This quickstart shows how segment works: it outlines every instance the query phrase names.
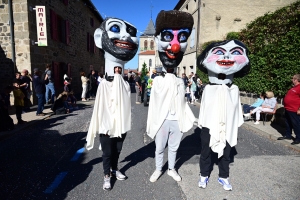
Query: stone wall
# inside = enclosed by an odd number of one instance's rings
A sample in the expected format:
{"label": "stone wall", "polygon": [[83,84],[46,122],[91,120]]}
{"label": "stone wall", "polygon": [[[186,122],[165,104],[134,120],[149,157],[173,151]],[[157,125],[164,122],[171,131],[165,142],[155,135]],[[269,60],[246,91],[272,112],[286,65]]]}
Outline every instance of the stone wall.
{"label": "stone wall", "polygon": [[[16,62],[17,72],[26,69],[31,73],[35,67],[45,70],[45,64],[50,63],[60,63],[63,68],[68,64],[71,66],[71,74],[67,74],[73,78],[73,88],[75,93],[81,93],[81,81],[79,75],[80,70],[89,73],[91,65],[96,70],[103,72],[105,66],[103,54],[97,47],[95,51],[88,52],[87,47],[87,34],[94,35],[95,29],[99,27],[102,19],[95,14],[94,8],[90,7],[87,1],[81,0],[74,1],[69,0],[66,6],[62,0],[13,0],[13,10],[15,37]],[[8,4],[8,0],[0,0],[0,65],[1,69],[0,78],[0,90],[7,84],[11,83],[14,78],[14,74],[11,51],[10,30],[10,26],[7,24],[9,20]],[[51,35],[50,8],[63,19],[70,22],[70,43],[68,44],[53,40]],[[48,39],[48,47],[39,47],[33,43],[37,41],[36,24],[36,12],[31,9],[37,5],[46,6],[47,35]],[[58,92],[62,91],[62,87],[57,87]],[[89,25],[92,17],[94,25]]]}

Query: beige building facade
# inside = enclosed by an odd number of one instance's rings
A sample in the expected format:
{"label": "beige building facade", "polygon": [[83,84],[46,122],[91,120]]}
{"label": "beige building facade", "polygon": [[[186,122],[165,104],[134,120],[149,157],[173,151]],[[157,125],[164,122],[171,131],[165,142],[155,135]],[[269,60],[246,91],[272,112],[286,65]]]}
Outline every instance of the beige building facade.
{"label": "beige building facade", "polygon": [[[200,53],[201,46],[206,42],[214,40],[224,40],[228,32],[239,32],[241,29],[246,28],[246,25],[257,18],[269,12],[273,12],[280,8],[289,5],[297,0],[251,0],[253,1],[245,0],[195,0],[180,0],[173,9],[187,12],[193,15],[194,21],[195,37],[192,33],[189,39],[189,45],[178,70],[180,76],[182,72],[189,74],[192,72],[196,73],[196,54]],[[191,40],[195,42],[196,45],[192,48],[190,46]]]}
{"label": "beige building facade", "polygon": [[[93,37],[95,29],[99,27],[103,20],[101,16],[96,10],[93,4],[88,0],[79,0],[75,1],[67,0],[13,0],[11,12],[13,16],[14,26],[14,39],[10,30],[9,19],[9,0],[3,0],[0,4],[0,66],[1,70],[0,77],[1,81],[0,88],[1,89],[8,84],[11,84],[14,78],[14,73],[23,69],[27,69],[31,75],[35,67],[45,71],[45,64],[52,64],[56,91],[62,91],[63,85],[63,76],[66,74],[73,78],[72,84],[75,93],[81,93],[81,82],[79,72],[84,71],[88,74],[91,68],[104,73],[104,59],[103,52],[95,46]],[[47,37],[48,46],[39,46],[34,42],[37,42],[37,26],[35,6],[45,6]],[[12,42],[12,38],[15,42],[15,65],[13,61]]]}

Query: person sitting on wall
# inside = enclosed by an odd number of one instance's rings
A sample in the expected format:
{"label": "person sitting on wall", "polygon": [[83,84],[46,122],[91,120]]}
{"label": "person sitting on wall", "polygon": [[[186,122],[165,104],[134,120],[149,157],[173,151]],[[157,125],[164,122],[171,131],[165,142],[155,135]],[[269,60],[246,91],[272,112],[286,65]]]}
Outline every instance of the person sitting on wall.
{"label": "person sitting on wall", "polygon": [[244,114],[245,117],[249,117],[253,114],[256,113],[256,122],[253,124],[258,125],[259,123],[260,117],[260,113],[263,112],[273,112],[277,103],[275,96],[274,98],[274,93],[271,91],[267,91],[266,94],[266,98],[262,104],[262,105],[258,107],[251,111],[249,112],[251,113]]}
{"label": "person sitting on wall", "polygon": [[[262,105],[264,101],[265,97],[265,92],[261,92],[263,93],[260,93],[260,98],[256,98],[258,99],[252,104],[251,105],[247,104],[243,104],[243,110],[244,114],[250,113],[251,110],[253,110],[258,107]],[[245,119],[247,119],[246,116]]]}

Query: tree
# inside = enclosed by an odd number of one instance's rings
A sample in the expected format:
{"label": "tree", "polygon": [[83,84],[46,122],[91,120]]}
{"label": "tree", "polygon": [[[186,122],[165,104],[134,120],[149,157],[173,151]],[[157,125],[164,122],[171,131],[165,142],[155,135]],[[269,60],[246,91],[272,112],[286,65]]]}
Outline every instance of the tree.
{"label": "tree", "polygon": [[144,62],[142,66],[141,74],[141,78],[143,81],[144,77],[145,76],[146,76],[148,72],[147,66],[145,62]]}

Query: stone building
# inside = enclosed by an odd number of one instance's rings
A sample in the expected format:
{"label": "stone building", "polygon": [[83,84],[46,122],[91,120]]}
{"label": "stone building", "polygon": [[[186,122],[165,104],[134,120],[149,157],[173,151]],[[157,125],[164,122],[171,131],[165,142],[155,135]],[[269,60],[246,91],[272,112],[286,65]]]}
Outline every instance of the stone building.
{"label": "stone building", "polygon": [[[73,79],[72,84],[75,93],[81,93],[81,82],[79,72],[84,71],[88,74],[91,68],[104,73],[104,61],[103,52],[95,46],[93,37],[95,29],[100,26],[103,19],[90,0],[12,0],[1,0],[0,5],[0,67],[1,71],[0,76],[0,90],[4,86],[11,83],[14,78],[14,72],[26,69],[32,74],[34,67],[45,71],[45,64],[52,64],[56,89],[59,93],[63,88],[63,77],[65,73]],[[48,46],[39,46],[36,44],[37,40],[37,23],[35,6],[45,6],[47,42]],[[14,38],[11,37],[13,33],[10,31],[9,18],[9,2],[12,2],[11,10],[13,14],[14,29]],[[14,67],[12,45],[12,38],[15,42],[15,69]]]}
{"label": "stone building", "polygon": [[147,65],[147,68],[152,74],[152,70],[162,65],[161,64],[157,54],[156,47],[155,36],[154,38],[155,31],[155,27],[153,22],[151,18],[145,30],[142,35],[140,35],[139,45],[140,45],[139,49],[140,51],[138,55],[138,71],[141,71],[144,63]]}
{"label": "stone building", "polygon": [[188,74],[191,72],[196,72],[196,54],[200,54],[201,46],[206,42],[216,40],[224,40],[228,32],[237,32],[246,27],[247,24],[266,13],[271,12],[297,1],[298,0],[251,0],[253,1],[245,0],[179,0],[177,4],[175,5],[174,10],[184,11],[192,14],[194,21],[194,28],[188,42],[188,46],[183,59],[179,66],[179,75],[184,72]]}

